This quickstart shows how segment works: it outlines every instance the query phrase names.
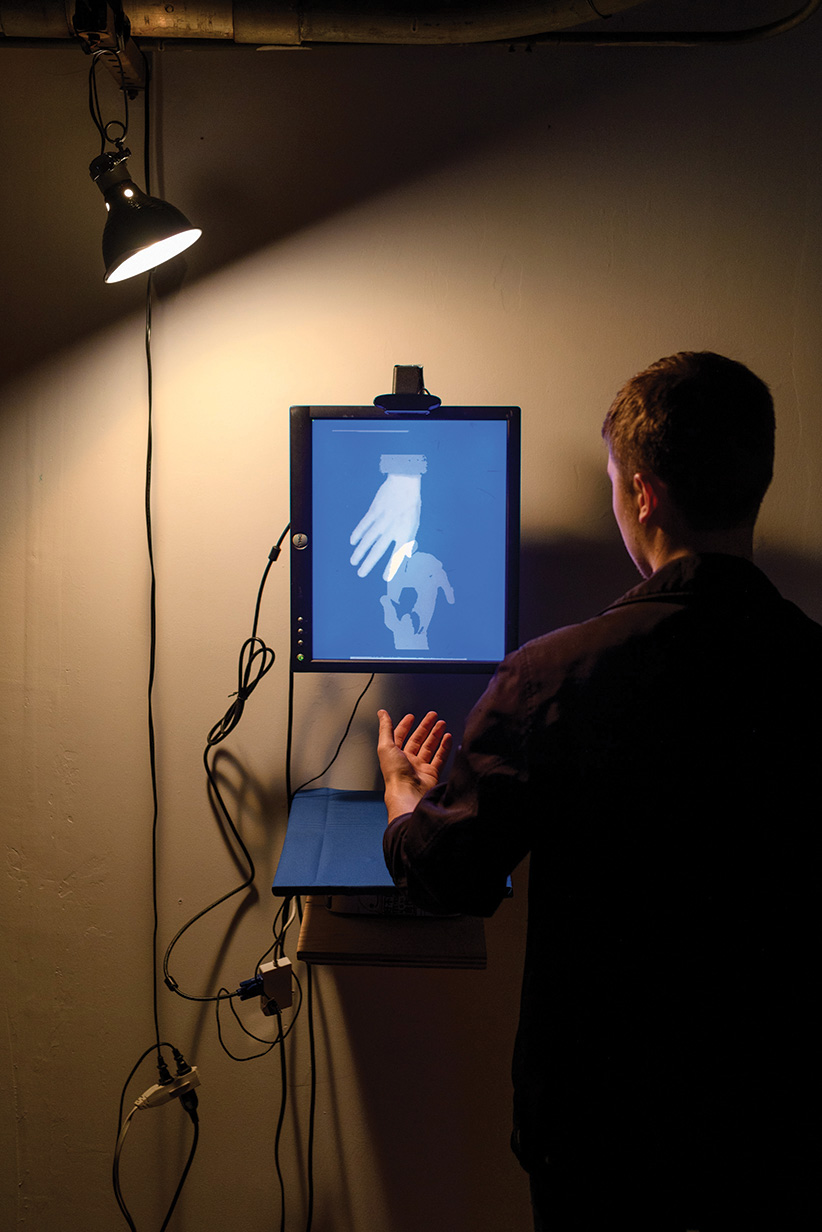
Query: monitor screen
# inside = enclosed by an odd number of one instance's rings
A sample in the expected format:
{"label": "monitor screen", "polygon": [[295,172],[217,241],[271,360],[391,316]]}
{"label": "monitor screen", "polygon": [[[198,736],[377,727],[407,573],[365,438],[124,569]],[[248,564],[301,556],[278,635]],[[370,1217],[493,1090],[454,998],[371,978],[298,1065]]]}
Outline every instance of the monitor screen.
{"label": "monitor screen", "polygon": [[377,407],[291,407],[292,666],[295,670],[344,671],[490,671],[517,642],[516,602],[519,543],[519,407],[440,407],[424,413],[389,412]]}

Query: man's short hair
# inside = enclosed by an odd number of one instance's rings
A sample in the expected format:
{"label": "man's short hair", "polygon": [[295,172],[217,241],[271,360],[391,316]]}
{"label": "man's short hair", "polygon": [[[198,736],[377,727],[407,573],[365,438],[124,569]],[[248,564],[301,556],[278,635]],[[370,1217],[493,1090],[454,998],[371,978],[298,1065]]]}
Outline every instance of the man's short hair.
{"label": "man's short hair", "polygon": [[619,392],[607,414],[602,431],[618,469],[627,482],[636,472],[651,472],[667,485],[671,498],[692,529],[711,530],[753,524],[772,477],[775,425],[773,402],[768,386],[744,365],[711,352],[683,352],[661,359],[629,380]]}

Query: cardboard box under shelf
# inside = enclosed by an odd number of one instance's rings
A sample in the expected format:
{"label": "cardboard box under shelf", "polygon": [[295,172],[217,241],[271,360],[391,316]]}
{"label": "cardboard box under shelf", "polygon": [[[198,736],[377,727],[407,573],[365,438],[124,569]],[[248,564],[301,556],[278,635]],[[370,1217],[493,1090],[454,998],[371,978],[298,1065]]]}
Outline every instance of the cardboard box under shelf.
{"label": "cardboard box under shelf", "polygon": [[483,919],[475,917],[411,917],[337,913],[328,909],[326,896],[308,896],[297,946],[297,958],[308,963],[323,965],[395,966],[429,968],[485,969],[487,962]]}

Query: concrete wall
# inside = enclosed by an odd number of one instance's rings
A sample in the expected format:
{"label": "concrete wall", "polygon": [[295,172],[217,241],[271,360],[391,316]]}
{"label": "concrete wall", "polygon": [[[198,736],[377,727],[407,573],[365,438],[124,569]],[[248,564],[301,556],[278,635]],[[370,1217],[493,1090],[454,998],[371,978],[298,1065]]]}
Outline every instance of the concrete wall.
{"label": "concrete wall", "polygon": [[[201,762],[205,734],[226,708],[268,550],[288,520],[288,407],[293,403],[362,403],[389,388],[394,363],[424,363],[427,385],[449,403],[519,403],[523,409],[523,637],[588,614],[635,581],[611,520],[599,425],[615,388],[636,369],[677,348],[713,348],[747,362],[772,385],[778,408],[778,462],[758,534],[759,559],[784,591],[822,619],[820,138],[822,18],[769,44],[702,50],[347,49],[276,54],[208,47],[159,54],[154,103],[163,192],[205,229],[199,245],[158,276],[153,328],[155,408],[154,524],[158,582],[159,943],[241,877],[209,808]],[[151,1040],[151,806],[146,730],[148,579],[143,518],[146,407],[142,284],[102,285],[102,201],[85,170],[98,145],[86,108],[86,61],[79,50],[0,50],[0,344],[2,832],[3,1030],[0,1034],[0,1218],[4,1228],[102,1231],[120,1225],[109,1182],[121,1085]],[[530,1226],[526,1184],[508,1150],[510,1053],[515,1029],[525,907],[522,869],[514,897],[487,926],[487,972],[317,971],[316,1232],[489,1232]],[[269,944],[273,905],[268,888],[283,834],[288,578],[286,556],[269,576],[260,631],[279,657],[226,746],[221,769],[258,871],[257,895],[229,902],[189,932],[174,955],[173,976],[194,995],[237,987]],[[279,1054],[237,1065],[218,1048],[213,1008],[160,992],[161,1031],[201,1069],[201,1146],[172,1225],[180,1229],[280,1226],[272,1146],[280,1091]],[[189,1145],[189,1124],[177,1105],[137,1115],[123,1149],[122,1184],[139,1229],[160,1225]],[[375,708],[435,707],[458,729],[481,680],[383,678],[371,688],[330,782],[343,788],[375,785]],[[294,782],[316,773],[331,755],[364,679],[330,676],[296,682]],[[288,1047],[290,1094],[282,1151],[290,1229],[304,1226],[308,1055],[304,1019]],[[129,137],[139,175],[142,120],[137,104]],[[128,1104],[156,1079],[148,1063],[129,1088]],[[251,1051],[226,1013],[226,1040],[235,1053]],[[774,5],[733,3],[733,15],[773,15]],[[246,1017],[263,1035],[271,1027],[252,1005]],[[110,116],[120,102],[100,78]]]}

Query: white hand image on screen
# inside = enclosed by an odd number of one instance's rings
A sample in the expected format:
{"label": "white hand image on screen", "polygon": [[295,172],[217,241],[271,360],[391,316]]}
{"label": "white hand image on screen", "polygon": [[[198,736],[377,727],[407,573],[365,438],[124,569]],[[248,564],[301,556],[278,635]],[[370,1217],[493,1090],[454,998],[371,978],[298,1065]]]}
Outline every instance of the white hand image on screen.
{"label": "white hand image on screen", "polygon": [[[441,562],[429,553],[416,551],[401,561],[395,573],[388,583],[387,594],[381,597],[386,627],[393,633],[395,648],[399,650],[429,649],[428,630],[440,589],[444,593],[448,603],[453,604],[455,600],[454,592]],[[409,606],[414,595],[413,605]]]}
{"label": "white hand image on screen", "polygon": [[351,565],[357,568],[358,577],[365,578],[390,549],[391,555],[383,574],[383,581],[390,582],[403,560],[413,552],[421,514],[421,477],[428,467],[424,455],[381,455],[380,471],[387,476],[375,495],[367,512],[350,534],[350,543],[355,549],[350,558]]}

